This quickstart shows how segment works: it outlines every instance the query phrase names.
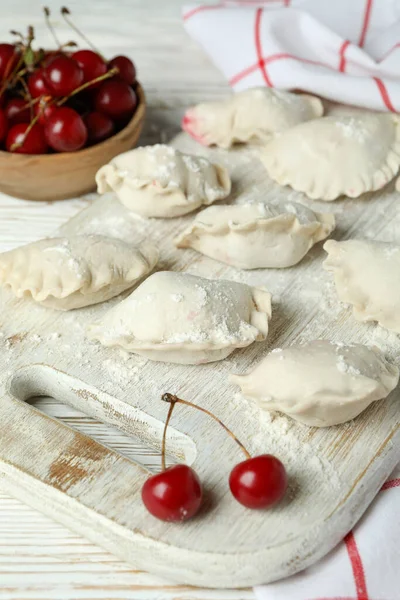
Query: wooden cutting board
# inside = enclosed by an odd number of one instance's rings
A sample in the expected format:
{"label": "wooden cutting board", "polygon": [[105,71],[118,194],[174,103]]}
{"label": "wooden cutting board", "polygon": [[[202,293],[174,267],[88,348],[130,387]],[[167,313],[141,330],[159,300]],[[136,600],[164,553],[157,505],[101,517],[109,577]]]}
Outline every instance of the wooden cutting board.
{"label": "wooden cutting board", "polygon": [[[176,250],[171,240],[190,222],[194,215],[172,220],[144,220],[128,212],[112,195],[105,195],[61,228],[60,233],[97,233],[117,237],[136,244],[146,239],[161,248],[159,269],[182,270],[201,276],[230,279],[253,285],[265,285],[273,294],[273,314],[268,341],[237,351],[224,361],[200,366],[184,366],[152,362],[116,349],[107,349],[86,339],[85,327],[121,299],[63,314],[1,292],[1,326],[0,477],[3,490],[54,518],[138,568],[166,576],[178,582],[209,587],[237,587],[259,584],[285,577],[312,564],[332,548],[354,525],[400,458],[400,408],[398,391],[372,406],[353,422],[326,429],[307,428],[281,415],[271,416],[243,399],[228,381],[228,373],[245,373],[271,349],[318,338],[347,342],[376,343],[395,363],[400,361],[400,338],[376,325],[358,325],[349,308],[338,302],[331,279],[321,266],[324,252],[318,244],[298,266],[289,269],[240,272],[189,250]],[[177,405],[167,439],[167,452],[177,461],[185,461],[197,469],[207,492],[201,514],[185,524],[165,524],[148,515],[141,502],[140,490],[149,472],[140,466],[28,405],[30,397],[51,396],[143,440],[148,446],[159,449],[167,407],[159,398],[163,392],[171,392],[210,409],[230,427],[253,454],[268,452],[278,455],[288,468],[291,484],[286,499],[271,511],[244,510],[231,496],[227,482],[230,469],[243,458],[235,444],[213,420],[195,410]],[[180,149],[210,156],[230,169],[233,180],[233,200],[284,198],[303,202],[320,211],[335,212],[338,224],[334,238],[358,237],[400,242],[399,197],[392,184],[381,192],[358,199],[328,203],[308,201],[302,194],[277,186],[268,179],[254,148],[233,151],[205,150],[182,134],[172,144]]]}

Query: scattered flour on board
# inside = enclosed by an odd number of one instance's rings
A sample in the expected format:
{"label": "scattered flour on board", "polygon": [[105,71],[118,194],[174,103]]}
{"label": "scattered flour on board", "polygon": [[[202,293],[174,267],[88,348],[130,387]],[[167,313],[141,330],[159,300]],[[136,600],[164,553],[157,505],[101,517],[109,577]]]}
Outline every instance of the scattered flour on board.
{"label": "scattered flour on board", "polygon": [[252,453],[269,453],[283,457],[289,472],[295,475],[302,469],[301,465],[307,464],[309,470],[308,475],[310,479],[328,482],[332,488],[340,488],[341,482],[338,474],[329,461],[320,456],[307,444],[300,441],[301,433],[306,432],[309,428],[280,413],[272,413],[261,409],[253,402],[243,397],[239,392],[231,396],[232,410],[238,411],[237,419],[246,421],[246,429],[252,432],[251,436],[247,443]]}
{"label": "scattered flour on board", "polygon": [[[230,268],[221,267],[219,263],[187,251],[170,250],[170,239],[174,228],[187,224],[193,217],[160,223],[157,219],[142,219],[113,201],[100,218],[94,214],[86,222],[84,217],[77,219],[77,233],[101,233],[134,242],[144,237],[150,241],[155,237],[159,240],[162,253],[168,258],[166,269],[176,270],[176,265],[202,276],[228,279],[256,286],[264,286],[274,294],[274,309],[271,324],[271,335],[264,346],[235,353],[231,359],[212,367],[216,373],[233,366],[240,373],[249,362],[249,354],[257,362],[261,353],[277,344],[287,347],[301,336],[308,319],[313,310],[313,323],[325,325],[336,333],[338,317],[353,327],[358,341],[373,343],[393,358],[400,359],[400,336],[374,325],[355,324],[347,306],[338,301],[334,284],[330,276],[322,270],[321,261],[324,254],[320,243],[296,268],[285,270],[243,272]],[[102,314],[122,298],[117,298],[110,304],[83,311],[74,311],[63,316],[62,329],[57,323],[57,331],[43,332],[43,338],[52,353],[57,345],[69,346],[75,357],[88,369],[100,364],[105,374],[101,386],[111,394],[125,390],[134,383],[135,395],[150,400],[159,396],[168,387],[173,394],[181,383],[187,384],[183,368],[173,365],[145,367],[147,362],[122,350],[109,350],[106,358],[100,344],[88,342],[85,337],[85,324]],[[307,464],[314,473],[328,477],[335,488],[340,483],[330,464],[318,455],[318,450],[310,444],[300,442],[303,427],[283,415],[270,414],[254,406],[240,395],[218,383],[217,394],[246,422],[251,433],[250,448],[262,448],[271,453],[283,452],[291,467]],[[386,240],[400,244],[400,224],[396,225],[396,211],[390,206],[388,211],[385,199],[374,204],[375,215],[379,214],[383,217],[379,222],[373,216],[365,200],[349,200],[327,203],[310,201],[301,193],[286,188],[286,200],[298,202],[315,211],[335,213],[339,226],[332,236],[339,240],[344,236]],[[243,168],[236,170],[235,153],[212,151],[216,161],[229,167],[234,177],[233,197],[235,202],[262,202],[276,198],[282,189],[274,184],[252,183],[251,171],[257,160],[257,150],[251,147],[242,154]],[[45,322],[47,313],[42,307],[37,312],[32,304],[32,322]],[[19,347],[9,342],[5,352],[7,357],[17,354]],[[200,369],[193,385],[201,387],[205,380],[204,371]],[[173,302],[182,302],[178,291],[170,296]],[[4,333],[0,343],[5,347]],[[154,368],[155,377],[148,376]],[[8,337],[18,332],[7,332]]]}

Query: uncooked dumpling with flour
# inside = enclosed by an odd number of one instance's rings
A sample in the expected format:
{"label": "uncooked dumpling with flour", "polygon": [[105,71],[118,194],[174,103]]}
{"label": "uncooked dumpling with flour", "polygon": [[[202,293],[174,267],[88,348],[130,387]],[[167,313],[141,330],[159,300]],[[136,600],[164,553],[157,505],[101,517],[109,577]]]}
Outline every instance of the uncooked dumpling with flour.
{"label": "uncooked dumpling with flour", "polygon": [[323,245],[328,255],[323,265],[326,270],[333,272],[337,292],[340,300],[352,305],[355,318],[360,321],[376,321],[381,325],[386,328],[400,333],[400,246],[391,243],[362,240],[350,240],[339,242],[330,240]]}
{"label": "uncooked dumpling with flour", "polygon": [[275,349],[264,358],[249,374],[243,376],[233,375],[229,379],[239,386],[244,396],[254,401],[263,409],[282,412],[307,425],[321,427],[343,423],[356,417],[374,401],[384,398],[398,385],[399,371],[397,367],[388,362],[379,350],[358,344],[350,344],[336,343],[324,340],[316,340],[303,345],[294,345],[285,349]]}
{"label": "uncooked dumpling with flour", "polygon": [[44,239],[0,254],[0,284],[11,289],[18,298],[29,297],[45,306],[60,310],[68,310],[82,307],[105,301],[132,287],[137,281],[149,273],[158,261],[158,250],[151,245],[135,248],[120,240],[98,235],[75,235],[77,236]]}
{"label": "uncooked dumpling with flour", "polygon": [[200,364],[224,359],[237,348],[245,347],[256,341],[266,340],[268,330],[268,324],[271,313],[271,296],[264,288],[253,288],[241,283],[224,280],[211,280],[184,273],[170,272],[158,272],[149,277],[125,300],[110,310],[99,322],[88,327],[89,338],[98,340],[106,346],[118,346],[152,360],[185,364]]}
{"label": "uncooked dumpling with flour", "polygon": [[363,113],[359,115],[347,116],[330,116],[298,125],[269,142],[260,153],[260,157],[270,177],[281,185],[288,185],[314,199],[332,201],[340,196],[357,197],[366,192],[380,189],[393,179],[398,171],[400,163],[400,139],[399,116],[386,114]]}
{"label": "uncooked dumpling with flour", "polygon": [[210,257],[241,269],[274,268],[288,267],[297,264],[315,243],[327,237],[335,227],[335,219],[333,214],[316,213],[302,204],[286,201],[271,201],[267,203],[248,203],[236,205],[222,205],[210,207],[199,213],[193,222],[175,241],[179,248],[192,248]]}
{"label": "uncooked dumpling with flour", "polygon": [[231,189],[231,182],[228,172],[224,167],[212,163],[205,158],[183,153],[167,145],[157,144],[157,145],[138,148],[115,157],[106,165],[100,168],[96,175],[96,182],[100,194],[113,190],[119,199],[127,208],[144,217],[174,217],[186,214],[204,205],[209,205],[228,196]]}
{"label": "uncooked dumpling with flour", "polygon": [[295,94],[284,91],[264,87],[251,89],[232,95],[229,99],[217,102],[202,103],[187,110],[182,122],[183,129],[203,145],[216,145],[227,149],[236,142],[264,141],[270,138],[272,134],[286,130],[301,122],[320,117],[323,113],[323,104],[318,98],[309,95]]}

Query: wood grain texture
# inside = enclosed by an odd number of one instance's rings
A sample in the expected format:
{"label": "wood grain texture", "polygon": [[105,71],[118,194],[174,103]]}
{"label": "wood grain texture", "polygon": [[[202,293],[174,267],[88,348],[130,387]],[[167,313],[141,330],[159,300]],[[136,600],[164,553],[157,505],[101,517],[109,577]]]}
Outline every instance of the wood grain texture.
{"label": "wood grain texture", "polygon": [[[3,400],[0,404],[0,476],[4,489],[111,551],[131,564],[188,584],[224,587],[253,585],[284,577],[310,565],[332,548],[355,523],[400,458],[400,412],[397,391],[384,402],[375,403],[354,422],[322,430],[305,427],[283,416],[272,418],[241,398],[228,382],[228,373],[248,371],[270,349],[298,341],[322,338],[345,342],[368,342],[376,327],[360,325],[353,318],[349,309],[337,301],[328,275],[321,268],[323,250],[317,245],[299,265],[290,269],[243,272],[189,251],[176,250],[172,241],[194,215],[171,220],[138,218],[107,193],[59,229],[61,235],[97,233],[139,243],[149,239],[160,248],[160,269],[182,270],[209,277],[224,278],[266,287],[275,295],[269,340],[238,351],[223,361],[197,367],[156,363],[89,341],[84,333],[88,324],[99,319],[118,299],[83,309],[60,314],[25,300],[16,300],[9,291],[2,291],[3,322],[2,355],[8,376],[1,379]],[[226,482],[232,465],[238,460],[238,449],[220,428],[201,414],[184,407],[174,413],[167,445],[174,458],[192,464],[206,485],[206,497],[201,515],[183,526],[159,523],[145,511],[139,493],[147,475],[143,468],[34,410],[24,401],[39,395],[61,398],[71,407],[137,436],[149,446],[159,449],[166,409],[159,397],[168,390],[208,408],[230,426],[253,454],[272,452],[281,458],[289,471],[290,487],[286,500],[273,511],[247,512],[231,498]],[[229,151],[203,149],[183,133],[172,142],[178,149],[204,154],[226,167],[233,177],[233,202],[276,196],[306,201],[301,194],[278,187],[267,176],[254,147]],[[380,206],[379,237],[391,234],[393,212],[397,211],[398,197],[389,188],[372,197],[329,204],[312,202],[315,209],[335,212],[338,224],[337,238],[348,237],[355,228],[361,237],[377,231],[375,206]],[[388,347],[393,358],[399,359],[399,342]]]}
{"label": "wood grain texture", "polygon": [[[129,599],[236,600],[254,599],[252,590],[206,590],[173,586],[161,578],[134,570],[105,552],[48,518],[5,494],[0,494],[0,600],[98,600]],[[206,98],[224,97],[228,88],[226,82],[204,54],[184,32],[180,19],[182,0],[150,0],[120,0],[117,11],[112,0],[72,0],[67,3],[80,25],[92,40],[109,56],[125,53],[133,58],[138,69],[138,76],[145,89],[147,101],[147,114],[141,140],[142,144],[166,141],[179,131],[181,117],[186,106]],[[0,194],[0,247],[3,251],[51,234],[63,222],[94,200],[94,193],[81,199],[51,203],[22,202]],[[138,441],[134,444],[119,432],[92,420],[58,401],[41,399],[38,404],[42,410],[63,420],[76,428],[150,468],[158,468],[160,455]],[[29,22],[34,25],[38,37],[44,46],[52,43],[44,24],[39,5],[25,0],[16,0],[12,3],[2,5],[2,37],[6,39],[8,31]],[[71,33],[57,16],[57,25],[64,40],[70,39]],[[47,3],[54,15],[61,4],[53,0]]]}
{"label": "wood grain texture", "polygon": [[[214,591],[172,586],[157,577],[133,571],[59,526],[15,501],[2,496],[0,502],[0,599],[52,598],[159,598],[252,598],[252,591]],[[186,36],[180,24],[180,1],[120,1],[117,12],[104,0],[88,6],[90,0],[76,1],[69,3],[89,37],[111,55],[128,51],[136,59],[149,103],[148,116],[142,142],[166,141],[178,128],[183,109],[192,102],[223,97],[228,87],[206,57]],[[396,442],[394,428],[398,420],[397,399],[375,405],[355,423],[332,429],[328,439],[319,431],[298,426],[284,418],[260,420],[260,414],[241,402],[230,388],[232,405],[228,410],[215,395],[216,381],[201,389],[202,396],[235,430],[254,449],[260,447],[289,454],[292,442],[302,461],[302,468],[292,467],[292,507],[308,494],[313,484],[323,474],[324,484],[341,498],[331,511],[337,509],[340,518],[341,502],[352,497],[361,500],[351,505],[351,520],[359,514],[389,470],[388,453]],[[270,339],[261,352],[274,345],[315,337],[332,337],[333,325],[336,336],[342,340],[375,341],[397,359],[400,354],[396,340],[374,326],[356,327],[345,308],[336,302],[328,276],[320,270],[321,248],[315,248],[296,271],[295,278],[286,272],[266,274],[263,281],[275,294],[275,309]],[[92,202],[94,195],[82,200],[38,206],[1,197],[0,240],[3,250],[47,235],[84,205]],[[349,237],[358,231],[360,235],[396,240],[399,207],[394,194],[386,191],[382,197],[374,195],[374,210],[369,210],[368,198],[329,206],[315,203],[320,210],[334,210],[339,222],[336,238]],[[200,275],[224,275],[252,284],[259,282],[257,273],[241,275],[188,251],[182,264],[175,259],[172,247],[164,247],[164,266],[188,269]],[[103,367],[103,392],[121,397],[124,378],[136,379],[144,370],[134,359],[123,360],[126,369],[121,381],[121,361],[108,352]],[[5,340],[11,340],[14,353],[19,355],[26,345],[38,347],[36,325],[42,325],[44,312],[33,310],[30,319],[34,326],[28,331],[14,322],[7,325]],[[15,27],[16,10],[44,32],[39,11],[25,1],[20,0],[2,9],[4,31]],[[65,365],[69,370],[75,341],[84,337],[78,325],[72,335],[73,343],[65,338],[45,339],[49,351],[62,352]],[[79,427],[86,426],[88,417],[77,416],[71,409],[51,401],[41,403],[47,411],[54,410]],[[256,349],[234,355],[221,370],[241,372],[250,365]],[[83,351],[81,362],[86,382],[98,383],[100,367],[87,362]],[[172,390],[190,394],[190,400],[199,400],[196,380],[190,375],[184,385]],[[266,198],[280,193],[280,189],[269,183],[266,189],[255,186],[252,191]],[[303,517],[313,522],[325,508],[311,500],[312,512]],[[246,536],[240,530],[241,512],[232,530],[245,543]],[[235,196],[243,193],[247,179],[241,182],[235,177]],[[146,390],[153,398],[160,393],[161,383]],[[48,337],[60,332],[57,323],[53,321]],[[182,414],[173,425],[185,432]],[[169,385],[179,380],[175,369],[171,369]],[[370,493],[360,495],[367,475]],[[232,457],[230,449],[221,468],[225,470]],[[292,199],[305,200],[299,194],[289,193]],[[179,219],[175,226],[176,232],[184,227]],[[117,433],[110,438],[122,444]],[[224,511],[225,501],[222,493],[220,505]],[[353,472],[355,462],[359,471],[356,477]],[[145,227],[140,235],[149,235]],[[164,415],[161,411],[156,414],[161,420]],[[215,482],[215,470],[209,480]],[[249,154],[249,168],[254,160]],[[308,467],[305,479],[303,465]],[[339,538],[339,529],[332,533]]]}

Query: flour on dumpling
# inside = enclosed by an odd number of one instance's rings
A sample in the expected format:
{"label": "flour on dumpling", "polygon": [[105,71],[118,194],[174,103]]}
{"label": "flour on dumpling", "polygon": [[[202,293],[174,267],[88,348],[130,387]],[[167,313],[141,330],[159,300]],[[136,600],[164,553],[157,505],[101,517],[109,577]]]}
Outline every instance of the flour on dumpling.
{"label": "flour on dumpling", "polygon": [[260,157],[270,177],[281,185],[288,185],[314,199],[330,201],[342,196],[357,197],[366,192],[380,189],[393,179],[398,171],[400,163],[400,132],[399,119],[396,115],[375,113],[363,113],[351,116],[330,116],[300,124],[285,132],[268,143],[260,152]]}
{"label": "flour on dumpling", "polygon": [[232,375],[230,381],[238,385],[246,398],[253,400],[264,410],[282,412],[307,425],[321,427],[343,423],[356,417],[374,401],[384,398],[398,385],[399,371],[397,367],[388,362],[379,350],[358,344],[350,344],[336,343],[324,340],[316,340],[303,345],[297,344],[284,349],[277,349],[268,354],[251,372],[244,376]]}
{"label": "flour on dumpling", "polygon": [[242,269],[275,268],[289,267],[299,262],[314,244],[328,236],[335,227],[335,219],[333,214],[316,213],[304,205],[287,201],[272,201],[265,203],[250,203],[234,205],[218,205],[210,207],[199,213],[193,222],[175,241],[176,245],[181,248],[192,248],[214,259]]}
{"label": "flour on dumpling", "polygon": [[18,298],[29,297],[45,306],[61,310],[68,310],[102,302],[128,289],[152,270],[158,259],[158,251],[151,245],[135,248],[120,240],[98,235],[76,235],[69,237],[43,239],[4,253],[0,254],[0,284],[11,289]]}
{"label": "flour on dumpling", "polygon": [[360,321],[376,321],[382,326],[400,333],[400,246],[391,243],[365,240],[350,240],[339,242],[330,240],[323,245],[328,255],[323,265],[326,270],[333,272],[337,293],[340,300],[352,305],[355,318]]}
{"label": "flour on dumpling", "polygon": [[185,154],[167,145],[157,144],[157,145],[138,148],[115,157],[96,173],[97,191],[101,194],[113,190],[121,202],[130,210],[145,217],[174,217],[186,214],[203,205],[209,205],[228,196],[231,189],[230,177],[226,169],[219,165],[211,163],[207,158]]}
{"label": "flour on dumpling", "polygon": [[216,145],[227,149],[236,142],[263,141],[269,139],[272,134],[286,130],[301,122],[320,117],[323,113],[323,103],[317,98],[309,95],[295,94],[288,92],[265,87],[255,88],[233,94],[229,99],[221,101],[202,103],[187,110],[182,122],[183,129],[203,145]]}
{"label": "flour on dumpling", "polygon": [[226,357],[236,348],[245,347],[256,341],[266,340],[268,330],[268,324],[271,313],[271,296],[265,289],[252,287],[236,282],[224,280],[211,280],[184,273],[170,272],[158,272],[149,277],[127,298],[104,315],[100,322],[89,326],[88,332],[89,338],[98,340],[106,346],[118,346],[156,361],[171,362],[183,364],[197,364],[220,360]]}

